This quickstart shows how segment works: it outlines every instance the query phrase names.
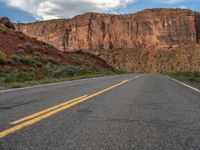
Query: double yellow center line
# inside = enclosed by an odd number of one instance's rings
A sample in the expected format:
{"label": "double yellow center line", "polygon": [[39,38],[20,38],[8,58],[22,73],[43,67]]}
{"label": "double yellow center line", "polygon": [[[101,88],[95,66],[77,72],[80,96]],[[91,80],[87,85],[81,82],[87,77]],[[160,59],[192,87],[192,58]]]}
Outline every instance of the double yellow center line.
{"label": "double yellow center line", "polygon": [[[41,111],[25,117],[15,121],[10,124],[15,125],[15,126],[12,127],[1,132],[0,133],[0,138],[6,137],[5,136],[23,128],[33,124],[40,121],[57,113],[69,108],[85,101],[103,93],[112,89],[128,82],[139,77],[140,76],[135,76],[137,77],[128,80],[124,80],[119,83],[107,88],[90,95],[86,95],[76,98],[52,107]],[[19,125],[16,125],[17,123]]]}

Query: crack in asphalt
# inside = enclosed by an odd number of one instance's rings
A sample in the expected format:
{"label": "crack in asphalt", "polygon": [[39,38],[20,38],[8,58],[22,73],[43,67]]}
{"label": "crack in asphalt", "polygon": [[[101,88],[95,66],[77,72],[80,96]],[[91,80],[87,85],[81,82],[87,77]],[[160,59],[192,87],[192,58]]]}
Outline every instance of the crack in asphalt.
{"label": "crack in asphalt", "polygon": [[[17,102],[9,105],[5,105],[0,107],[0,112],[3,111],[13,109],[13,108],[22,106],[34,103],[41,101],[40,99],[35,99],[37,100],[25,101],[27,102],[17,103]],[[1,103],[1,105],[2,105],[2,104]]]}

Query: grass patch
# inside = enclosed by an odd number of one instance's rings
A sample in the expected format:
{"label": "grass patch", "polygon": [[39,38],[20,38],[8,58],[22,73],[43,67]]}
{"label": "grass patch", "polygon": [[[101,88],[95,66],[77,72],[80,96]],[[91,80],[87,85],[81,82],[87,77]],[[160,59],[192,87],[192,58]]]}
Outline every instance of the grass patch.
{"label": "grass patch", "polygon": [[68,77],[81,75],[86,74],[92,73],[91,72],[91,71],[85,68],[74,67],[72,66],[63,65],[59,66],[55,65],[56,66],[47,65],[45,68],[45,70],[48,76],[52,77],[56,77],[56,78],[60,77],[64,77],[68,76]]}
{"label": "grass patch", "polygon": [[4,81],[6,83],[14,82],[13,83],[15,82],[19,82],[20,80],[20,75],[18,71],[16,70],[12,71],[11,71],[5,74],[5,78]]}
{"label": "grass patch", "polygon": [[47,61],[53,63],[51,64],[55,64],[59,65],[59,62],[57,60],[50,56],[47,56],[46,59]]}
{"label": "grass patch", "polygon": [[[105,76],[109,75],[122,74],[126,72],[115,70],[111,68],[99,69],[95,67],[96,60],[94,58],[94,60],[89,57],[80,55],[81,56],[74,54],[77,60],[77,58],[79,58],[78,62],[82,63],[81,65],[77,66],[72,66],[64,64],[63,64],[54,58],[50,56],[46,56],[42,57],[40,53],[36,51],[36,52],[27,55],[25,52],[25,49],[21,47],[21,48],[18,49],[17,53],[12,56],[12,62],[11,62],[13,66],[7,65],[7,64],[0,68],[0,87],[11,88],[16,88],[35,85],[49,83],[64,81],[69,80],[73,80],[87,78]],[[0,59],[4,60],[6,57],[3,53],[1,54],[0,55]],[[27,44],[26,47],[32,47],[31,45]],[[16,64],[21,66],[18,68],[15,66]]]}
{"label": "grass patch", "polygon": [[38,80],[27,81],[21,82],[20,81],[16,82],[3,82],[1,83],[0,81],[0,86],[7,88],[17,88],[31,86],[43,84],[55,83],[57,82],[68,81],[81,79],[97,77],[107,76],[111,75],[115,75],[115,73],[101,73],[97,74],[89,73],[90,74],[85,74],[77,76],[66,77],[58,78],[48,77]]}
{"label": "grass patch", "polygon": [[29,43],[24,44],[24,45],[28,50],[30,52],[34,51],[33,50],[33,44],[28,42]]}
{"label": "grass patch", "polygon": [[18,63],[20,62],[25,65],[30,65],[34,67],[34,68],[41,67],[42,67],[42,61],[41,63],[42,59],[41,56],[35,55],[36,56],[22,55],[13,55],[12,58],[12,60]]}
{"label": "grass patch", "polygon": [[30,65],[32,61],[32,57],[27,55],[14,55],[12,56],[12,60],[13,60],[17,62],[20,62],[26,65]]}
{"label": "grass patch", "polygon": [[173,78],[184,81],[199,82],[200,82],[200,72],[179,72],[175,73],[167,73],[165,74]]}

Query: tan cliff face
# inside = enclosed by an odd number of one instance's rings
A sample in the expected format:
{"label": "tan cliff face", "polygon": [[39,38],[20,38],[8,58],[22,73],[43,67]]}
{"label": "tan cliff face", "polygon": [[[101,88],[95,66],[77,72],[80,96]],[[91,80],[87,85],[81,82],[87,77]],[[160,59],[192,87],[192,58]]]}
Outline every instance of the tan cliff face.
{"label": "tan cliff face", "polygon": [[[62,51],[74,51],[81,50],[98,55],[114,67],[130,71],[141,72],[150,72],[196,70],[200,70],[200,61],[196,60],[197,66],[195,67],[185,65],[181,63],[173,64],[171,68],[164,64],[159,67],[158,63],[159,63],[157,56],[160,51],[164,49],[173,50],[179,47],[184,47],[187,45],[196,45],[200,38],[200,13],[196,13],[189,10],[175,9],[149,9],[134,14],[120,15],[112,15],[89,13],[69,19],[54,20],[29,24],[24,24],[16,25],[16,28],[20,31],[31,37],[35,37],[37,39],[51,44]],[[186,64],[188,59],[183,59]],[[137,56],[130,57],[135,54]]]}

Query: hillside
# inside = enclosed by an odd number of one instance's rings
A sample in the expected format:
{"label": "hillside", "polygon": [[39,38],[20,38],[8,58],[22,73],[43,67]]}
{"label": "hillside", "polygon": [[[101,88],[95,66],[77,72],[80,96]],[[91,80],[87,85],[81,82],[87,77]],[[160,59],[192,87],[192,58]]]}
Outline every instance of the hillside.
{"label": "hillside", "polygon": [[91,54],[84,53],[80,51],[78,52],[61,52],[52,46],[43,42],[37,40],[33,38],[28,37],[22,33],[15,30],[14,25],[10,22],[8,18],[1,18],[0,21],[0,84],[8,83],[21,82],[36,80],[40,80],[46,78],[54,78],[58,79],[61,78],[65,78],[77,77],[87,75],[96,75],[106,73],[111,73],[114,71],[113,68],[108,65],[104,61],[97,57]]}
{"label": "hillside", "polygon": [[69,19],[65,19],[53,20],[28,24],[20,24],[16,25],[17,29],[29,36],[50,44],[62,51],[77,51],[82,50],[100,57],[113,67],[134,72],[165,72],[188,71],[200,71],[200,47],[198,43],[200,39],[200,13],[182,9],[148,9],[137,13],[122,15],[111,15],[105,14],[89,13]]}

